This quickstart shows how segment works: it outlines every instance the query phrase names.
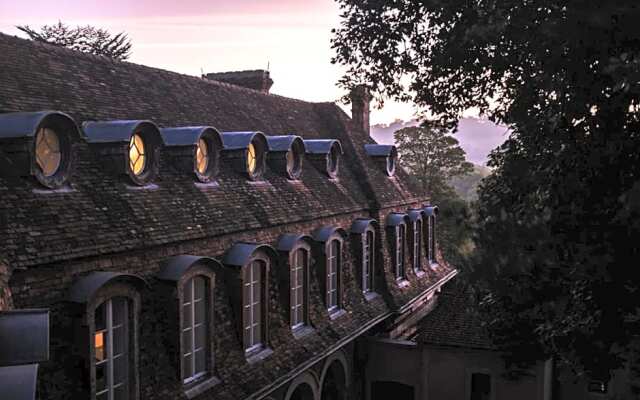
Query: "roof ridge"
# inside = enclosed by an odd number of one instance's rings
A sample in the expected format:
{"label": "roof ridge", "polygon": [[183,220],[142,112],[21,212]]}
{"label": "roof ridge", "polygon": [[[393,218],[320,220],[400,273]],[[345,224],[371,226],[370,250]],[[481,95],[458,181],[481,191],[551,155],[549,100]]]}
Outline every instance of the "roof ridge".
{"label": "roof ridge", "polygon": [[335,104],[335,101],[323,101],[315,102],[294,98],[272,93],[265,93],[261,91],[211,79],[207,79],[200,77],[156,67],[124,60],[118,60],[102,55],[96,55],[45,42],[23,38],[15,35],[11,35],[0,31],[0,40],[6,39],[21,42],[26,45],[39,46],[48,50],[71,54],[77,57],[84,57],[98,61],[110,63],[117,65],[126,65],[138,68],[153,70],[163,73],[183,77],[201,82],[226,88],[240,92],[244,91],[249,93],[278,98],[289,101],[307,104]]}

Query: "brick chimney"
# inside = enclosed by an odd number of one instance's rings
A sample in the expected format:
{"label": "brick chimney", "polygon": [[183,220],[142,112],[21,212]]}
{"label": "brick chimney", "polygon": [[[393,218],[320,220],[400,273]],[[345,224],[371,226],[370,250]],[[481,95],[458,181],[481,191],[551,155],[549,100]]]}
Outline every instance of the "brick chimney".
{"label": "brick chimney", "polygon": [[368,136],[370,135],[370,124],[369,120],[371,95],[367,87],[363,85],[358,85],[352,89],[349,95],[352,107],[352,118],[355,128],[363,132]]}
{"label": "brick chimney", "polygon": [[263,70],[246,70],[244,71],[238,71],[214,73],[210,73],[202,75],[202,78],[223,82],[260,91],[267,94],[273,84],[273,81],[270,77],[269,71]]}

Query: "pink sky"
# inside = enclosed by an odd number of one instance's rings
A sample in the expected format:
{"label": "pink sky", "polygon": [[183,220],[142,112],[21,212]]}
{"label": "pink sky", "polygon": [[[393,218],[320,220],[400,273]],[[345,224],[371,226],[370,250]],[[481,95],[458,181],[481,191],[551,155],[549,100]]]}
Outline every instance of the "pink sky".
{"label": "pink sky", "polygon": [[[274,84],[271,93],[312,101],[336,101],[343,93],[335,84],[343,72],[342,68],[331,64],[330,30],[339,24],[339,9],[333,0],[138,0],[134,1],[118,0],[98,2],[75,0],[43,1],[19,0],[0,0],[0,32],[25,37],[15,26],[25,24],[36,27],[61,21],[71,25],[89,24],[105,28],[113,32],[127,31],[133,43],[132,62],[197,76],[201,73],[248,69],[265,69],[269,63]],[[413,116],[413,109],[410,105],[387,102],[383,110],[372,110],[371,123],[388,123],[398,118],[408,120]]]}

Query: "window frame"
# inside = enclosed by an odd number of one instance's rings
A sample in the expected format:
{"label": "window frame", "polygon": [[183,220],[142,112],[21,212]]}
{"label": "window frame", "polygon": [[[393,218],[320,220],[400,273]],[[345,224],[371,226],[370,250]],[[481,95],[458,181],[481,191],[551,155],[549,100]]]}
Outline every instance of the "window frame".
{"label": "window frame", "polygon": [[435,215],[428,216],[427,233],[428,238],[427,243],[427,258],[429,265],[437,263],[436,258],[436,241],[435,236],[436,222]]}
{"label": "window frame", "polygon": [[[267,328],[266,318],[268,313],[268,297],[266,292],[268,287],[268,273],[269,261],[265,258],[260,258],[256,257],[249,260],[242,268],[242,323],[241,328],[243,349],[246,356],[256,353],[268,347]],[[258,281],[254,281],[254,265],[260,265],[260,276]],[[258,282],[259,286],[258,291],[260,298],[258,302],[255,302],[254,282]],[[257,324],[253,322],[256,305],[259,312],[259,319]],[[259,340],[254,340],[256,325],[259,327]],[[249,307],[249,315],[251,323],[247,325],[247,316],[244,309]],[[248,346],[246,332],[247,328],[249,328],[251,341]],[[249,278],[249,291],[250,295],[248,300],[246,288],[247,284],[247,278]],[[249,299],[250,304],[246,304]]]}
{"label": "window frame", "polygon": [[[362,281],[361,279],[362,291],[365,294],[375,292],[375,259],[376,237],[374,229],[372,227],[368,227],[362,235]],[[371,243],[369,243],[369,235],[371,235]]]}
{"label": "window frame", "polygon": [[[208,274],[200,273],[195,273],[189,274],[182,278],[180,284],[179,309],[180,316],[179,337],[180,346],[179,361],[180,376],[182,385],[188,385],[198,382],[212,374],[214,357],[213,344],[211,339],[212,335],[212,311],[213,307],[212,290],[212,278]],[[184,338],[186,316],[184,312],[185,305],[186,289],[188,283],[192,281],[191,290],[191,298],[195,297],[195,278],[203,279],[204,283],[204,289],[202,301],[204,302],[204,320],[201,324],[205,329],[203,347],[205,367],[203,372],[195,373],[196,365],[196,361],[193,355],[196,344],[195,331],[195,307],[191,306],[191,352],[192,358],[191,365],[193,373],[189,376],[186,376],[184,361],[186,354],[186,344]]]}
{"label": "window frame", "polygon": [[422,259],[423,233],[423,219],[416,219],[413,223],[413,242],[412,240],[413,248],[413,265],[414,271],[419,272],[423,270]]}
{"label": "window frame", "polygon": [[[309,276],[310,254],[310,249],[305,246],[298,246],[290,251],[289,264],[289,322],[291,330],[296,330],[308,325],[309,303]],[[302,252],[303,261],[301,266],[297,267],[298,255]],[[302,273],[301,285],[297,285],[299,273]],[[301,315],[299,320],[295,309],[301,309]],[[301,301],[298,301],[301,296]]]}
{"label": "window frame", "polygon": [[395,228],[395,240],[394,257],[395,275],[396,281],[403,281],[407,279],[405,257],[406,259],[406,223],[401,223],[403,224],[398,224]]}
{"label": "window frame", "polygon": [[[329,238],[326,243],[325,248],[325,298],[326,308],[329,313],[333,313],[339,311],[342,306],[341,283],[342,285],[341,272],[342,266],[343,240],[334,236]],[[333,243],[337,243],[337,253],[333,255]],[[332,276],[336,275],[336,284],[334,289],[332,282]],[[332,295],[335,291],[336,297],[335,305],[332,301]],[[335,271],[332,271],[332,260],[335,260]]]}

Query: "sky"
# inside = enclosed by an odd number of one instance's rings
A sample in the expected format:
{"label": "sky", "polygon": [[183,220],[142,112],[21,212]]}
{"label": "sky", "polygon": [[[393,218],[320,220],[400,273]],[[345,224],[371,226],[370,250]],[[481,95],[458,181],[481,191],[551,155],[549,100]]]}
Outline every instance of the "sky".
{"label": "sky", "polygon": [[[128,61],[199,77],[202,73],[269,68],[274,83],[271,93],[311,101],[336,101],[345,93],[335,85],[345,69],[330,63],[333,52],[330,47],[331,29],[339,25],[339,6],[332,0],[116,0],[105,1],[69,0],[47,1],[21,0],[0,0],[0,32],[25,37],[15,26],[27,24],[33,28],[62,21],[69,25],[92,25],[106,29],[113,33],[125,31],[133,42],[132,55]],[[415,115],[412,105],[386,101],[384,109],[371,109],[371,124],[388,124],[397,119],[409,120]]]}

